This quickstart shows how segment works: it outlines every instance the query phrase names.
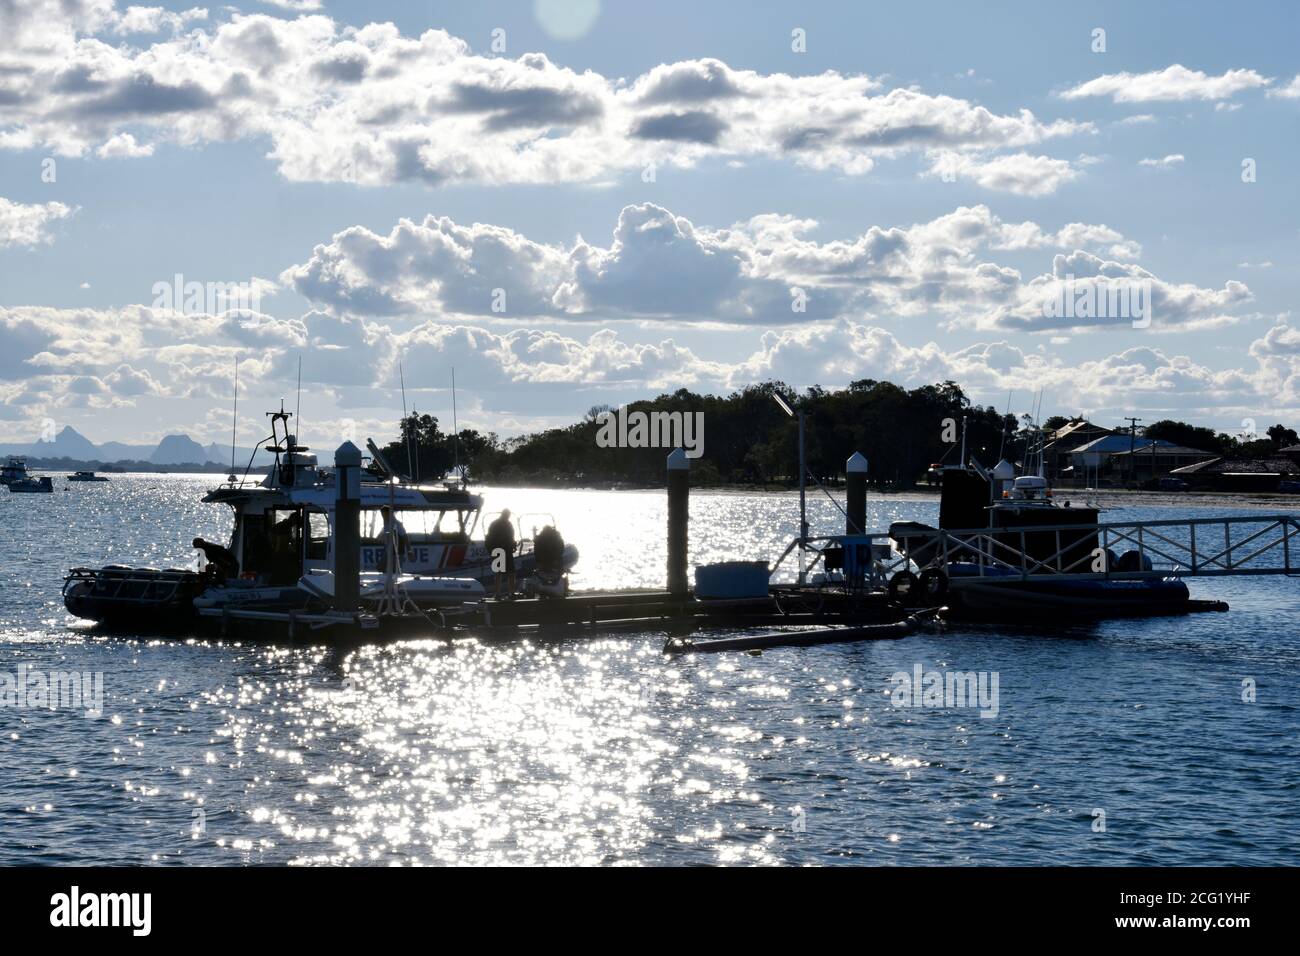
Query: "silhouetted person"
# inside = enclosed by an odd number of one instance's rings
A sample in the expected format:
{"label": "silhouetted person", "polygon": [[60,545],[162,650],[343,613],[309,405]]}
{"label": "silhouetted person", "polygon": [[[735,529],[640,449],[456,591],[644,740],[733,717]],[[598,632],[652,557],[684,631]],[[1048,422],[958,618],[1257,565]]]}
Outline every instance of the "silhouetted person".
{"label": "silhouetted person", "polygon": [[238,576],[238,562],[233,552],[229,549],[216,543],[208,542],[200,537],[195,537],[192,543],[193,547],[202,551],[209,565],[221,579],[230,579]]}
{"label": "silhouetted person", "polygon": [[[507,578],[508,584],[507,595],[512,597],[515,590],[515,554],[516,540],[513,526],[510,522],[511,511],[504,508],[499,517],[490,524],[487,531],[485,542],[495,575],[495,597],[500,598],[503,580]],[[501,564],[499,560],[498,551],[504,552],[504,571],[499,570]]]}
{"label": "silhouetted person", "polygon": [[564,569],[563,564],[564,540],[556,528],[550,525],[546,525],[535,535],[534,543],[537,571],[553,575],[563,574]]}
{"label": "silhouetted person", "polygon": [[388,545],[388,536],[390,532],[395,536],[394,546],[397,558],[397,567],[393,570],[398,570],[406,556],[409,545],[409,536],[402,522],[396,518],[390,506],[384,505],[379,509],[384,522],[381,533],[382,548],[378,560],[378,568],[381,572],[387,570]]}

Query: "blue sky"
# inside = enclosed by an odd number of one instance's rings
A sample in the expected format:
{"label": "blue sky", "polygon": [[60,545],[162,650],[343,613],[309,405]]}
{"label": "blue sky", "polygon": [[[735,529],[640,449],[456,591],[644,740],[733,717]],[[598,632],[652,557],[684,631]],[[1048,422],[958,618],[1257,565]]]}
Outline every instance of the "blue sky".
{"label": "blue sky", "polygon": [[[446,417],[451,366],[457,368],[462,423],[508,434],[573,420],[595,403],[616,403],[680,387],[719,392],[767,378],[830,386],[869,376],[912,386],[953,377],[981,402],[1026,408],[1034,390],[1046,389],[1045,407],[1118,425],[1120,416],[1182,417],[1237,431],[1243,419],[1300,421],[1300,337],[1292,314],[1300,236],[1295,168],[1300,99],[1294,43],[1300,12],[1293,4],[1002,4],[986,11],[964,4],[594,3],[267,3],[201,10],[185,3],[129,10],[106,0],[0,6],[0,441],[23,440],[68,423],[95,440],[148,441],[178,430],[205,441],[228,436],[230,370],[239,356],[244,408],[257,410],[291,394],[299,354],[303,357],[305,437],[328,444],[344,433],[387,435],[401,406],[395,365],[404,363],[410,403]],[[1115,282],[1149,282],[1152,320],[1047,321],[1040,304],[1071,276],[1102,291]],[[159,306],[156,286],[180,274],[190,281],[250,283],[256,308]],[[590,20],[582,35],[561,37],[565,20]],[[792,30],[804,30],[806,51],[792,50]],[[241,440],[260,436],[251,415]]]}

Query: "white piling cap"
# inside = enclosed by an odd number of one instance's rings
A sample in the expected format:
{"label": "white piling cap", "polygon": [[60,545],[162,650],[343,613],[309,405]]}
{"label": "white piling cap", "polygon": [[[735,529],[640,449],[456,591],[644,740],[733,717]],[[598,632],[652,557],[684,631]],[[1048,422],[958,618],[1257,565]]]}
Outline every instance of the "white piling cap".
{"label": "white piling cap", "polygon": [[671,471],[678,470],[689,470],[689,460],[683,448],[676,448],[667,457],[667,470]]}
{"label": "white piling cap", "polygon": [[868,459],[859,452],[855,452],[846,462],[846,473],[866,473],[868,470]]}
{"label": "white piling cap", "polygon": [[334,458],[336,467],[360,467],[362,460],[361,451],[350,441],[346,441],[336,449]]}

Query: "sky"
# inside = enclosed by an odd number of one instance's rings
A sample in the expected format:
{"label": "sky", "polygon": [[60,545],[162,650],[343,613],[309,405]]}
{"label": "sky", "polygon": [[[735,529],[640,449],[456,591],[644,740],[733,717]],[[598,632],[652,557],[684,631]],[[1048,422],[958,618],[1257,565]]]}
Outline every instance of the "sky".
{"label": "sky", "polygon": [[70,425],[94,441],[152,442],[170,433],[228,442],[237,362],[241,445],[264,436],[264,410],[294,404],[301,359],[301,439],[330,448],[344,437],[390,439],[404,403],[451,424],[453,367],[459,424],[507,436],[576,421],[589,409],[681,389],[722,394],[761,380],[831,387],[870,377],[913,387],[953,379],[978,403],[1025,412],[1042,389],[1044,413],[1085,414],[1101,425],[1174,417],[1235,432],[1300,421],[1299,196],[1300,7],[1290,3],[1218,4],[658,2],[364,3],[299,0],[221,6],[130,6],[108,0],[0,0],[0,441],[30,441]]}

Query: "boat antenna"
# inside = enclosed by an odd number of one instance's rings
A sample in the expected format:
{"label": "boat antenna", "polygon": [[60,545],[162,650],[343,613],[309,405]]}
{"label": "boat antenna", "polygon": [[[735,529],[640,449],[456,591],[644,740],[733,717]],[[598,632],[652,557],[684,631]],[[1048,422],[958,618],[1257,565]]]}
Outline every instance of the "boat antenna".
{"label": "boat antenna", "polygon": [[1045,437],[1041,428],[1041,414],[1045,388],[1039,391],[1037,406],[1034,418],[1035,435],[1037,439],[1039,460],[1036,474],[1040,477],[1044,477]]}
{"label": "boat antenna", "polygon": [[239,360],[238,353],[235,358],[234,389],[232,416],[231,473],[230,477],[233,484],[235,476],[236,439],[237,431],[238,378]]}
{"label": "boat antenna", "polygon": [[1007,405],[1001,424],[1001,430],[999,453],[999,462],[1003,459],[1004,455],[1007,431],[1006,418],[1009,414],[1012,397],[1012,391],[1009,389]]}
{"label": "boat antenna", "polygon": [[407,421],[407,407],[404,384],[404,371],[402,362],[399,358],[399,380],[401,388],[403,411],[403,429],[405,433],[408,458],[408,472],[414,480],[418,482],[418,474],[414,471],[413,457],[411,445],[411,429]]}
{"label": "boat antenna", "polygon": [[298,445],[297,436],[301,434],[301,418],[300,414],[301,404],[301,380],[302,358],[301,353],[298,357],[297,382],[297,391],[295,416],[298,420],[296,427],[295,445]]}
{"label": "boat antenna", "polygon": [[453,413],[453,445],[454,463],[453,472],[459,481],[461,478],[458,458],[459,446],[459,433],[457,415],[455,376],[454,365],[451,370]]}

